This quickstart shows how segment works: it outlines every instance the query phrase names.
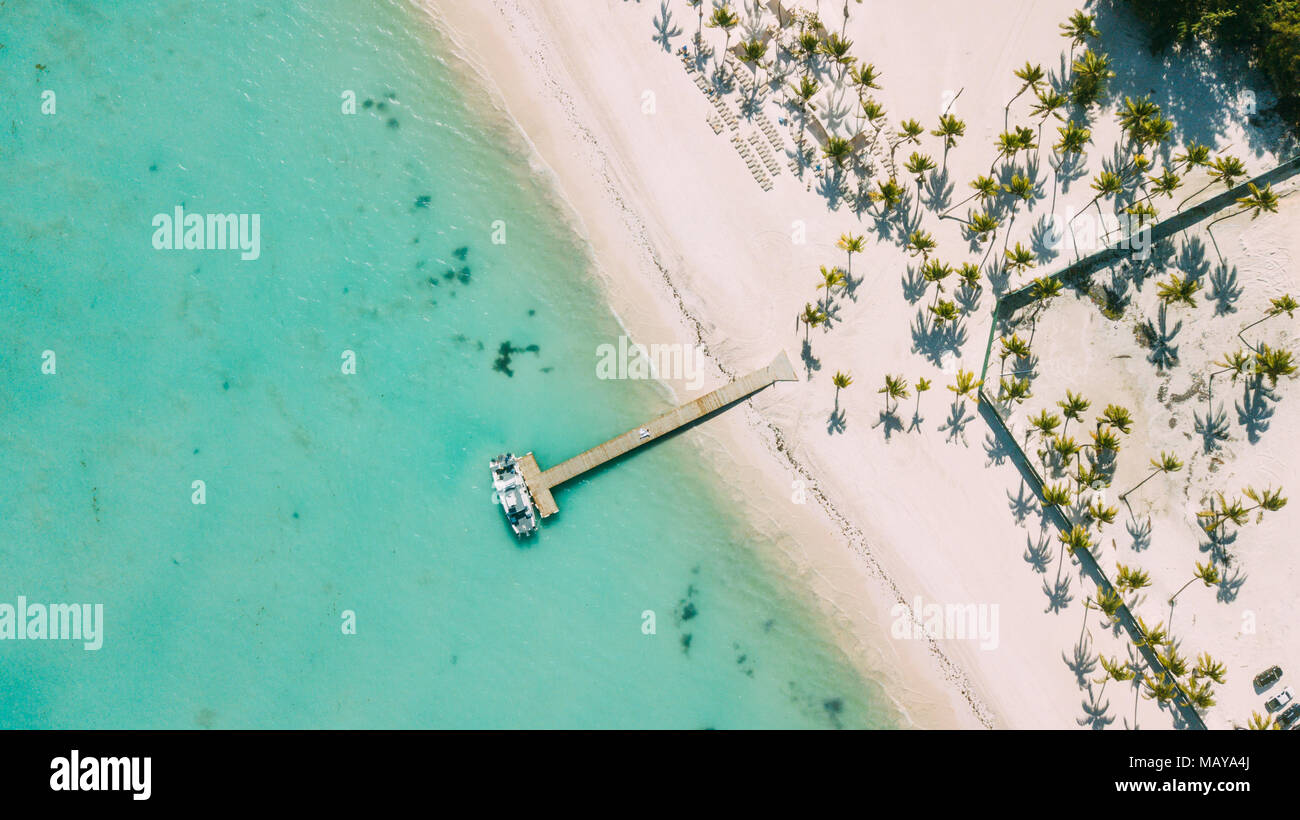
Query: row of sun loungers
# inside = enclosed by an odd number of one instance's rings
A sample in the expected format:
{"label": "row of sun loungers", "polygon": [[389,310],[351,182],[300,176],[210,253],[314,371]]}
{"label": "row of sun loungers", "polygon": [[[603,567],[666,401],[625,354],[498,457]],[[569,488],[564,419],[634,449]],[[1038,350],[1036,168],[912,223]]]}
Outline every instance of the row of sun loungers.
{"label": "row of sun loungers", "polygon": [[772,181],[764,169],[760,160],[754,157],[745,141],[738,136],[733,134],[730,138],[732,143],[763,190],[768,191],[772,189],[773,185]]}
{"label": "row of sun loungers", "polygon": [[752,133],[747,137],[751,144],[769,173],[774,177],[780,175],[780,167],[773,156],[769,147],[756,133]]}

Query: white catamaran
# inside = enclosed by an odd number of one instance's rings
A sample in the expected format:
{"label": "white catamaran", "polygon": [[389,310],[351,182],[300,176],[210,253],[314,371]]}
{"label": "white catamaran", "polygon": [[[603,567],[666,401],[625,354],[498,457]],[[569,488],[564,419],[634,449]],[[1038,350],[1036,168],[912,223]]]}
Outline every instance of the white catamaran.
{"label": "white catamaran", "polygon": [[511,528],[517,536],[525,537],[534,534],[538,528],[537,516],[535,506],[519,468],[517,458],[509,453],[497,457],[490,462],[494,491],[493,500],[502,505]]}

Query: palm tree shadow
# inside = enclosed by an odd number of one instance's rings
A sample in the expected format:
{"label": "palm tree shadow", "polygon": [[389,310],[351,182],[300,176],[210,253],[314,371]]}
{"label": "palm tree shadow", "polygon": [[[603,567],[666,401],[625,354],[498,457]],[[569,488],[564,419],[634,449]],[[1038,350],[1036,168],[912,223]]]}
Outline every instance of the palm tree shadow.
{"label": "palm tree shadow", "polygon": [[1217,586],[1216,600],[1222,603],[1229,603],[1235,600],[1246,580],[1246,576],[1239,567],[1234,566],[1230,571],[1230,576],[1226,570]]}
{"label": "palm tree shadow", "polygon": [[1200,551],[1208,554],[1213,562],[1223,565],[1225,569],[1233,566],[1232,556],[1229,551],[1236,542],[1238,535],[1237,530],[1229,530],[1221,526],[1210,531],[1205,531],[1206,539],[1198,544]]}
{"label": "palm tree shadow", "polygon": [[994,257],[989,263],[985,274],[995,296],[1000,296],[1006,293],[1008,288],[1011,274],[1005,263],[1005,257]]}
{"label": "palm tree shadow", "polygon": [[1099,702],[1100,692],[1094,693],[1091,683],[1087,686],[1088,698],[1080,703],[1084,715],[1076,719],[1077,725],[1095,730],[1103,730],[1115,721],[1114,717],[1108,715],[1109,707],[1109,701]]}
{"label": "palm tree shadow", "polygon": [[1146,518],[1144,522],[1140,523],[1133,519],[1126,523],[1126,530],[1132,539],[1131,548],[1134,552],[1141,552],[1150,547],[1152,526],[1150,518]]}
{"label": "palm tree shadow", "polygon": [[951,404],[949,416],[939,430],[948,432],[947,441],[951,442],[959,438],[963,444],[968,444],[966,439],[965,432],[967,425],[974,419],[974,415],[967,413],[964,400],[958,398]]}
{"label": "palm tree shadow", "polygon": [[1236,266],[1229,267],[1227,263],[1220,263],[1209,276],[1210,288],[1206,293],[1206,300],[1215,303],[1215,316],[1221,316],[1236,312],[1235,303],[1240,297],[1244,290],[1238,285]]}
{"label": "palm tree shadow", "polygon": [[846,413],[842,408],[833,410],[828,419],[827,431],[829,435],[833,435],[837,433],[843,433],[846,428]]}
{"label": "palm tree shadow", "polygon": [[1031,249],[1034,253],[1038,264],[1044,264],[1052,261],[1058,257],[1064,237],[1064,232],[1057,223],[1053,214],[1043,213],[1038,217],[1031,230]]}
{"label": "palm tree shadow", "polygon": [[1229,439],[1229,427],[1226,414],[1222,407],[1216,408],[1208,407],[1204,418],[1199,411],[1194,411],[1194,431],[1202,437],[1203,451],[1208,454],[1218,447],[1220,442]]}
{"label": "palm tree shadow", "polygon": [[[1045,577],[1042,582],[1042,590],[1049,600],[1044,612],[1059,612],[1067,608],[1073,597],[1070,592],[1071,575],[1060,572],[1065,558],[1065,553],[1062,548],[1058,571],[1055,581],[1050,585]],[[1043,526],[1048,527],[1052,525],[1052,520],[1048,508],[1043,507]]]}
{"label": "palm tree shadow", "polygon": [[1062,658],[1066,665],[1076,677],[1076,683],[1082,689],[1088,685],[1088,676],[1095,672],[1098,664],[1098,656],[1092,652],[1090,640],[1085,636],[1078,640],[1073,648],[1073,656],[1067,656],[1063,651]]}
{"label": "palm tree shadow", "polygon": [[836,210],[845,199],[846,195],[843,180],[843,168],[832,165],[832,173],[823,173],[820,177],[816,192],[825,199],[830,210]]}
{"label": "palm tree shadow", "polygon": [[950,202],[955,186],[950,180],[950,175],[946,168],[931,170],[928,184],[929,196],[924,203],[927,208],[936,213],[947,208]]}
{"label": "palm tree shadow", "polygon": [[1082,154],[1070,153],[1062,158],[1059,153],[1054,153],[1053,158],[1061,193],[1068,194],[1072,183],[1086,176],[1087,169],[1086,160]]}
{"label": "palm tree shadow", "polygon": [[1162,302],[1158,310],[1157,323],[1153,323],[1149,318],[1139,330],[1151,350],[1147,358],[1161,372],[1176,366],[1179,361],[1178,346],[1171,343],[1181,329],[1183,321],[1179,320],[1170,328],[1168,324],[1167,307]]}
{"label": "palm tree shadow", "polygon": [[671,39],[682,34],[682,29],[672,22],[672,14],[668,7],[667,0],[662,0],[658,16],[654,19],[655,35],[653,41],[660,43],[666,52],[672,52]]}
{"label": "palm tree shadow", "polygon": [[1010,443],[1001,436],[996,435],[991,431],[985,436],[986,466],[998,466],[1004,464],[1014,453]]}
{"label": "palm tree shadow", "polygon": [[894,432],[900,432],[904,429],[901,420],[897,414],[896,409],[890,410],[882,410],[879,415],[879,420],[872,428],[883,427],[884,438],[889,441]]}
{"label": "palm tree shadow", "polygon": [[1204,244],[1198,236],[1193,235],[1185,239],[1175,261],[1175,267],[1184,273],[1184,278],[1194,281],[1199,281],[1209,273],[1210,264],[1207,258]]}
{"label": "palm tree shadow", "polygon": [[983,289],[978,285],[971,287],[963,283],[954,293],[954,300],[959,309],[965,314],[973,314],[977,312],[979,307],[981,294]]}
{"label": "palm tree shadow", "polygon": [[1052,543],[1048,534],[1044,533],[1036,543],[1027,535],[1027,547],[1023,557],[1026,562],[1030,564],[1034,571],[1040,574],[1045,574],[1049,567],[1051,560]]}
{"label": "palm tree shadow", "polygon": [[802,344],[801,359],[806,371],[807,377],[810,378],[812,373],[821,369],[821,361],[814,356],[810,342],[806,337]]}
{"label": "palm tree shadow", "polygon": [[927,293],[927,284],[920,271],[920,266],[909,264],[901,281],[904,298],[911,304],[915,304]]}
{"label": "palm tree shadow", "polygon": [[942,361],[945,353],[958,354],[967,337],[965,322],[961,319],[938,324],[931,321],[925,309],[920,309],[917,314],[912,330],[913,345],[912,351],[925,357],[937,366],[942,366]]}
{"label": "palm tree shadow", "polygon": [[1248,441],[1252,444],[1258,443],[1262,433],[1268,430],[1270,424],[1269,419],[1275,414],[1275,408],[1269,404],[1278,402],[1278,395],[1260,379],[1256,378],[1253,384],[1249,382],[1244,386],[1242,401],[1236,403],[1238,422],[1244,427]]}
{"label": "palm tree shadow", "polygon": [[919,430],[922,422],[924,421],[924,417],[920,416],[919,413],[914,413],[907,429],[909,433],[915,430]]}

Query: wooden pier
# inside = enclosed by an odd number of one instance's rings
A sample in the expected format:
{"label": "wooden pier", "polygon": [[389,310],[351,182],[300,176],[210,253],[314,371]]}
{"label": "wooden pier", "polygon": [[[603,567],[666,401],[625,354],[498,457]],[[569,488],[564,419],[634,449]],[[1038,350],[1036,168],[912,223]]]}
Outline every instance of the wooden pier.
{"label": "wooden pier", "polygon": [[735,402],[742,400],[778,381],[798,381],[797,376],[785,353],[781,352],[771,363],[705,395],[688,402],[616,437],[583,452],[547,470],[542,471],[531,451],[518,460],[522,475],[540,515],[544,518],[559,512],[551,491],[555,487],[643,445],[653,442],[684,426],[703,418]]}

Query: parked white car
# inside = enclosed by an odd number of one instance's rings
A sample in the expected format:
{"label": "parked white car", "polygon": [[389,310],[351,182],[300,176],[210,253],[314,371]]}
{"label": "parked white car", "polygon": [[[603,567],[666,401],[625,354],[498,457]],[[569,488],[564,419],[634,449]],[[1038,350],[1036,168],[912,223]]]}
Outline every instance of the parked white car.
{"label": "parked white car", "polygon": [[1289,687],[1284,689],[1271,699],[1267,701],[1265,705],[1268,712],[1276,712],[1280,710],[1293,700],[1293,692]]}

